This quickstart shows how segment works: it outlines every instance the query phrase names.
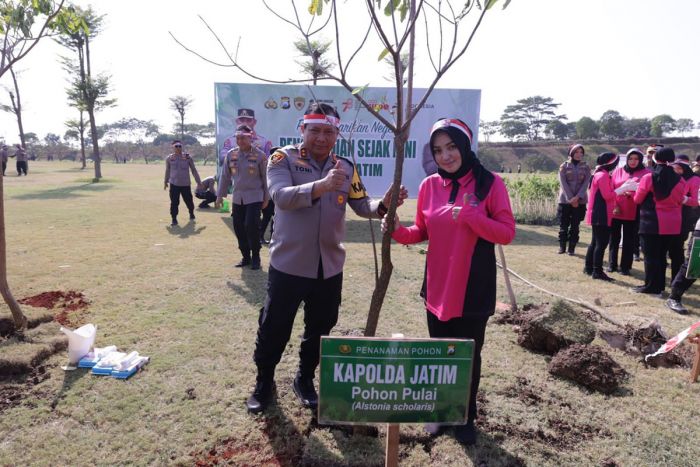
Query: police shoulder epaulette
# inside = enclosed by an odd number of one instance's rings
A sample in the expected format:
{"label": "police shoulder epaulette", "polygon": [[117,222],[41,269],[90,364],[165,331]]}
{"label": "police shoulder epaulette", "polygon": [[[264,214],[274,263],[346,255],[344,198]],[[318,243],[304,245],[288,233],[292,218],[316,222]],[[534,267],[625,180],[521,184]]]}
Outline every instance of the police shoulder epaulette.
{"label": "police shoulder epaulette", "polygon": [[353,167],[354,167],[354,165],[353,161],[349,158],[342,156],[336,155],[338,154],[333,154],[333,158],[334,157],[337,159],[343,160],[347,162]]}

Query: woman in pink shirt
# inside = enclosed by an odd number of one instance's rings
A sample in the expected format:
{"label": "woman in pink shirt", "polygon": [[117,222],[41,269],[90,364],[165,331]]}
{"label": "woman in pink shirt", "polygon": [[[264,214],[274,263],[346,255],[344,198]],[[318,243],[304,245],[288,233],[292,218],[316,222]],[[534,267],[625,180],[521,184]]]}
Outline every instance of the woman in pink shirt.
{"label": "woman in pink shirt", "polygon": [[612,221],[615,193],[610,172],[616,167],[619,157],[614,153],[603,153],[597,157],[596,165],[589,189],[589,200],[586,213],[586,223],[592,227],[592,239],[589,245],[585,259],[584,273],[589,274],[595,279],[610,281],[614,280],[603,271],[603,258],[610,239],[610,228]]}
{"label": "woman in pink shirt", "polygon": [[698,207],[698,191],[700,187],[700,177],[694,174],[690,166],[688,155],[680,154],[671,165],[676,173],[686,182],[686,197],[684,200],[681,213],[681,234],[671,243],[669,254],[671,260],[672,278],[677,275],[685,259],[684,252],[684,244],[687,239],[690,232],[692,232],[700,214],[700,207]]}
{"label": "woman in pink shirt", "polygon": [[687,187],[685,181],[674,170],[669,164],[675,160],[675,153],[672,148],[664,148],[657,151],[653,158],[655,165],[653,172],[642,177],[633,199],[636,204],[640,205],[640,227],[639,232],[643,239],[645,281],[643,285],[632,288],[633,292],[659,295],[664,290],[667,264],[666,259],[671,247],[680,235],[682,218],[681,207],[687,192]]}
{"label": "woman in pink shirt", "polygon": [[[634,190],[626,190],[620,194],[616,194],[611,231],[607,272],[616,272],[618,268],[618,251],[621,238],[623,243],[620,261],[620,274],[629,276],[633,261],[633,255],[639,240],[639,208],[633,201]],[[613,189],[619,189],[629,178],[638,183],[642,176],[650,172],[642,163],[644,155],[640,149],[632,148],[626,154],[626,162],[624,166],[616,168],[612,173]]]}
{"label": "woman in pink shirt", "polygon": [[[436,338],[458,338],[475,339],[475,348],[467,423],[456,428],[455,436],[461,443],[470,445],[476,443],[476,396],[480,380],[481,364],[480,352],[483,345],[486,325],[495,308],[496,292],[496,267],[494,244],[509,244],[515,236],[515,223],[507,190],[502,180],[482,166],[471,148],[472,131],[459,119],[442,119],[435,123],[431,131],[430,147],[439,172],[424,179],[419,188],[415,221],[410,227],[400,226],[397,216],[392,236],[398,243],[409,244],[429,241],[425,276],[421,293],[427,310],[427,322],[430,336]],[[425,429],[433,435],[438,434],[442,427],[429,423]],[[381,225],[386,232],[387,223],[385,218]]]}

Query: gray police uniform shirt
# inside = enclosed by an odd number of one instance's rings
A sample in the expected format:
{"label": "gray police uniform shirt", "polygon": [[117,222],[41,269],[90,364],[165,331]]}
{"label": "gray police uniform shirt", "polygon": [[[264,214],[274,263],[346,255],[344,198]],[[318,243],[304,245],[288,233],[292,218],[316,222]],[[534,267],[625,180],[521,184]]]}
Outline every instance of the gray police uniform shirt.
{"label": "gray police uniform shirt", "polygon": [[217,193],[215,189],[214,190],[215,184],[215,177],[213,176],[209,176],[201,181],[202,188],[201,190],[197,190],[195,191],[199,194],[204,194],[205,192],[209,192],[216,196]]}
{"label": "gray police uniform shirt", "polygon": [[569,161],[562,163],[559,169],[559,176],[560,190],[558,202],[561,204],[569,204],[571,199],[577,195],[579,198],[579,204],[587,204],[587,191],[591,174],[591,170],[587,164],[582,161],[575,165]]}
{"label": "gray police uniform shirt", "polygon": [[220,177],[218,191],[218,197],[223,198],[227,195],[229,187],[233,182],[232,198],[233,204],[248,204],[266,201],[269,197],[267,189],[266,169],[267,165],[267,157],[258,147],[252,146],[250,152],[242,152],[238,146],[229,151],[224,162]]}
{"label": "gray police uniform shirt", "polygon": [[17,149],[14,155],[16,157],[16,161],[28,161],[28,157],[26,151],[23,149]]}
{"label": "gray police uniform shirt", "polygon": [[190,169],[198,185],[201,183],[200,177],[195,167],[193,159],[187,154],[185,153],[179,156],[175,154],[170,154],[166,159],[166,167],[164,181],[173,185],[182,187],[191,185],[190,176]]}
{"label": "gray police uniform shirt", "polygon": [[1,149],[0,150],[0,154],[2,162],[8,162],[9,152],[7,148],[6,147]]}
{"label": "gray police uniform shirt", "polygon": [[[353,164],[349,160],[333,155],[320,164],[308,155],[302,144],[283,147],[270,157],[267,172],[268,185],[271,197],[275,204],[275,225],[270,248],[270,265],[278,270],[291,275],[309,278],[318,278],[319,261],[322,262],[324,280],[342,272],[345,258],[345,250],[342,242],[345,236],[345,213],[348,203],[356,214],[365,218],[379,218],[377,211],[379,200],[373,201],[367,195]],[[312,193],[315,183],[323,179],[339,160],[346,175],[346,180],[339,190],[325,193],[316,199],[312,199]]]}

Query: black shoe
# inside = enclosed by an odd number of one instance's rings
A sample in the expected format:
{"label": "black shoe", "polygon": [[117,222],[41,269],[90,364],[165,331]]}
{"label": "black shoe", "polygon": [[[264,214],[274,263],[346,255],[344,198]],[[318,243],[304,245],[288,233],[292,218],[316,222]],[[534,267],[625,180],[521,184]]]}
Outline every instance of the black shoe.
{"label": "black shoe", "polygon": [[274,381],[271,381],[258,381],[253,392],[246,401],[246,406],[249,412],[256,414],[262,412],[269,404],[272,398],[273,393],[275,389],[275,385]]}
{"label": "black shoe", "polygon": [[610,282],[614,281],[614,279],[610,277],[601,269],[595,269],[592,274],[592,278],[595,279]]}
{"label": "black shoe", "polygon": [[260,257],[253,257],[252,260],[251,265],[251,269],[254,270],[258,270],[261,268],[261,264]]}
{"label": "black shoe", "polygon": [[469,446],[476,444],[477,438],[477,431],[473,421],[470,421],[465,424],[459,426],[455,428],[455,439],[462,444]]}
{"label": "black shoe", "polygon": [[559,249],[558,254],[562,254],[566,253],[566,243],[564,242],[560,242],[560,246]]}
{"label": "black shoe", "polygon": [[620,274],[626,276],[630,276],[630,270],[620,270]]}
{"label": "black shoe", "polygon": [[189,218],[190,221],[194,221],[195,219],[195,217],[194,213],[190,213]]}
{"label": "black shoe", "polygon": [[641,286],[632,287],[630,290],[633,292],[659,296],[660,298],[662,295],[663,291],[654,291],[650,289],[646,286],[645,285],[641,285]]}
{"label": "black shoe", "polygon": [[682,315],[686,315],[688,314],[688,310],[683,306],[680,300],[672,299],[674,298],[669,298],[666,302],[666,306],[673,311],[677,313]]}
{"label": "black shoe", "polygon": [[173,226],[177,226],[178,224],[178,222],[176,218],[173,218],[171,224],[169,225]]}
{"label": "black shoe", "polygon": [[636,260],[637,262],[642,261],[641,256],[637,254],[636,256],[635,254],[633,258],[635,262]]}
{"label": "black shoe", "polygon": [[208,204],[202,203],[197,206],[201,209],[209,209],[210,207],[211,206],[207,203]]}
{"label": "black shoe", "polygon": [[424,424],[424,429],[429,435],[433,436],[437,436],[443,433],[445,429],[445,426],[441,424],[437,423],[426,423],[428,424]]}
{"label": "black shoe", "polygon": [[251,264],[251,259],[247,257],[243,257],[238,263],[234,265],[234,267],[239,268],[241,268],[247,266]]}
{"label": "black shoe", "polygon": [[576,243],[572,243],[570,242],[568,246],[568,255],[570,256],[574,256],[575,252]]}
{"label": "black shoe", "polygon": [[294,380],[293,385],[293,391],[304,407],[310,408],[316,410],[318,403],[318,396],[313,383],[313,379],[297,376]]}
{"label": "black shoe", "polygon": [[588,275],[592,275],[593,273],[593,269],[591,268],[584,267],[583,272],[584,274]]}
{"label": "black shoe", "polygon": [[617,266],[613,266],[609,265],[606,269],[605,271],[611,273],[617,272]]}
{"label": "black shoe", "polygon": [[263,235],[261,235],[260,238],[260,244],[263,245],[268,245],[270,243],[269,241],[265,239]]}

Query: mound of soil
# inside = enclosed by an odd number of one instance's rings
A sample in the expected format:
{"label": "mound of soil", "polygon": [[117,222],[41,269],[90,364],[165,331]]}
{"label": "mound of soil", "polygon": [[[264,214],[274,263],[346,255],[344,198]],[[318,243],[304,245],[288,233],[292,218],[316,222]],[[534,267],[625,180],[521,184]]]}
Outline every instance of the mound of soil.
{"label": "mound of soil", "polygon": [[623,351],[628,354],[639,357],[646,366],[653,367],[690,367],[693,357],[693,351],[687,346],[680,346],[670,352],[646,360],[642,357],[653,353],[657,350],[668,340],[668,336],[657,320],[651,320],[640,318],[633,318],[625,324],[624,329],[608,329],[600,331],[600,337],[612,347]]}
{"label": "mound of soil", "polygon": [[71,319],[69,312],[80,311],[88,307],[89,302],[81,292],[71,290],[67,291],[59,291],[53,291],[43,292],[33,296],[20,299],[19,303],[35,307],[50,309],[57,309],[54,319],[61,325],[73,325],[75,324]]}
{"label": "mound of soil", "polygon": [[536,304],[528,303],[519,308],[515,312],[511,312],[508,306],[500,307],[497,304],[496,312],[492,320],[497,324],[510,324],[518,326],[533,319],[535,317],[545,313],[549,305],[548,303]]}
{"label": "mound of soil", "polygon": [[607,354],[604,350],[597,346],[574,344],[555,355],[548,366],[548,370],[551,374],[568,379],[593,390],[608,394],[615,392],[629,374]]}
{"label": "mound of soil", "polygon": [[558,300],[548,307],[545,312],[535,316],[528,320],[524,320],[519,331],[518,344],[533,351],[544,352],[551,355],[573,344],[589,344],[595,337],[596,328],[583,317],[570,305],[562,300]]}

